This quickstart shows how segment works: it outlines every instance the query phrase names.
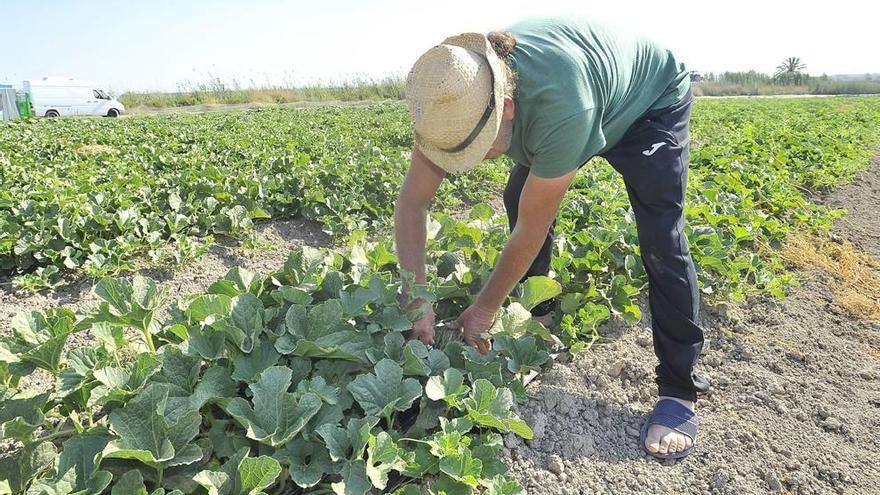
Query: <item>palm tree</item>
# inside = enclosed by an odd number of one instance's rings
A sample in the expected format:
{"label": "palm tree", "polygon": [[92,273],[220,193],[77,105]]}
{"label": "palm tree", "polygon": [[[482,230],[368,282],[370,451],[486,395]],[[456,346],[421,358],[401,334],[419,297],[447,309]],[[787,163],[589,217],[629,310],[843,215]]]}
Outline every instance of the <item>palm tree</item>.
{"label": "palm tree", "polygon": [[777,67],[777,71],[774,75],[774,79],[780,82],[788,84],[801,84],[807,76],[804,71],[806,70],[806,65],[801,61],[799,57],[788,57]]}

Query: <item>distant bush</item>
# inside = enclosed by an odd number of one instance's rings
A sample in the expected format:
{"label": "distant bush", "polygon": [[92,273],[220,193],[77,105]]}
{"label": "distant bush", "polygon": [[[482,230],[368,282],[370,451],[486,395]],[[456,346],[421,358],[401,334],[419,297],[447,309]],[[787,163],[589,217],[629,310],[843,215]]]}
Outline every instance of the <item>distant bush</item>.
{"label": "distant bush", "polygon": [[834,80],[826,76],[804,78],[797,84],[792,84],[791,80],[784,78],[774,78],[769,75],[754,71],[742,72],[708,73],[700,76],[700,80],[693,83],[693,91],[696,96],[748,96],[771,95],[808,94],[848,95],[861,94],[880,94],[880,81],[867,80]]}
{"label": "distant bush", "polygon": [[144,106],[160,108],[211,104],[235,104],[256,103],[279,104],[309,101],[368,101],[397,100],[403,98],[404,81],[400,78],[392,77],[381,79],[356,79],[340,83],[332,83],[324,85],[298,86],[284,86],[242,87],[235,81],[229,82],[213,77],[206,82],[180,84],[178,92],[132,92],[124,94],[118,99],[129,108]]}

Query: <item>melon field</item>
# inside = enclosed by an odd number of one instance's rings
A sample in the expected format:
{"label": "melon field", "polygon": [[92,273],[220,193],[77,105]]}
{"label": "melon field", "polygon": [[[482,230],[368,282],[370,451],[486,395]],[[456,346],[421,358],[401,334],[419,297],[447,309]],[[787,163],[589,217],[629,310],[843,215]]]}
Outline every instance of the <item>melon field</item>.
{"label": "melon field", "polygon": [[[0,125],[0,430],[0,493],[39,495],[423,494],[645,493],[686,477],[681,493],[862,493],[879,480],[876,428],[880,423],[878,228],[878,182],[870,165],[880,145],[880,98],[825,98],[695,101],[686,231],[697,268],[706,312],[707,348],[703,359],[716,390],[706,399],[706,434],[694,456],[668,466],[645,459],[632,435],[654,394],[645,275],[623,181],[599,158],[581,169],[559,213],[551,277],[533,277],[516,288],[493,327],[493,349],[483,356],[443,326],[469,305],[489,275],[509,233],[499,198],[510,164],[500,159],[443,183],[429,222],[429,283],[424,295],[434,303],[440,324],[434,347],[405,338],[418,312],[398,306],[401,283],[391,233],[393,207],[409,158],[413,134],[403,104],[144,116],[116,119],[34,119]],[[558,327],[551,331],[530,319],[529,308],[558,296]],[[840,451],[832,460],[803,447],[805,439]],[[781,328],[765,322],[781,308],[792,308]]]}

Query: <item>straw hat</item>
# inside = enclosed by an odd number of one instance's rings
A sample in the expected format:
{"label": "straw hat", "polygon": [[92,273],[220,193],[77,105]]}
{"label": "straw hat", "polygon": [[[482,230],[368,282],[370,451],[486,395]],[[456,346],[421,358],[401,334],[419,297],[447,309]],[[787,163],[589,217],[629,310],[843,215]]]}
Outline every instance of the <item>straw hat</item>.
{"label": "straw hat", "polygon": [[501,124],[506,76],[502,62],[495,53],[485,35],[477,33],[465,33],[448,38],[422,55],[409,72],[406,83],[406,100],[414,122],[416,147],[435,164],[448,172],[457,173],[471,169],[481,162],[492,146]]}

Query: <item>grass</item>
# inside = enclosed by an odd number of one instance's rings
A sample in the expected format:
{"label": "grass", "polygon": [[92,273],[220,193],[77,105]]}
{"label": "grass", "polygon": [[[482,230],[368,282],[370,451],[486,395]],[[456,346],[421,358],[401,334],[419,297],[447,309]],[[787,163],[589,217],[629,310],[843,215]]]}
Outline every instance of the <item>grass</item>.
{"label": "grass", "polygon": [[[188,82],[180,84],[177,92],[132,92],[121,95],[118,99],[129,108],[167,108],[203,105],[258,104],[282,104],[304,102],[401,100],[404,96],[404,80],[399,77],[387,77],[379,79],[358,78],[338,83],[319,84],[307,86],[297,86],[292,84],[272,85],[268,84],[243,86],[237,80],[225,81],[217,76],[209,76],[205,82]],[[754,72],[744,73],[725,73],[694,84],[694,95],[699,96],[761,96],[804,94],[850,95],[861,94],[880,94],[880,81],[863,80],[841,81],[819,78],[810,78],[806,84],[798,85],[775,84],[769,76]]]}
{"label": "grass", "polygon": [[839,81],[817,79],[806,84],[800,85],[781,85],[758,81],[747,82],[719,81],[701,81],[693,84],[693,89],[695,96],[763,96],[786,95],[845,95],[880,94],[880,81]]}
{"label": "grass", "polygon": [[880,263],[874,258],[856,249],[847,241],[834,239],[825,235],[790,234],[786,240],[786,244],[783,250],[783,259],[801,269],[819,269],[831,276],[838,282],[835,292],[836,303],[856,317],[880,321]]}
{"label": "grass", "polygon": [[322,84],[307,86],[299,86],[288,85],[282,86],[242,87],[237,81],[225,82],[216,76],[203,83],[190,83],[180,84],[178,92],[135,92],[122,94],[118,99],[129,108],[144,107],[163,108],[200,105],[223,104],[280,104],[310,101],[369,101],[398,100],[403,98],[404,82],[401,78],[391,77],[380,79],[357,79],[335,84]]}

